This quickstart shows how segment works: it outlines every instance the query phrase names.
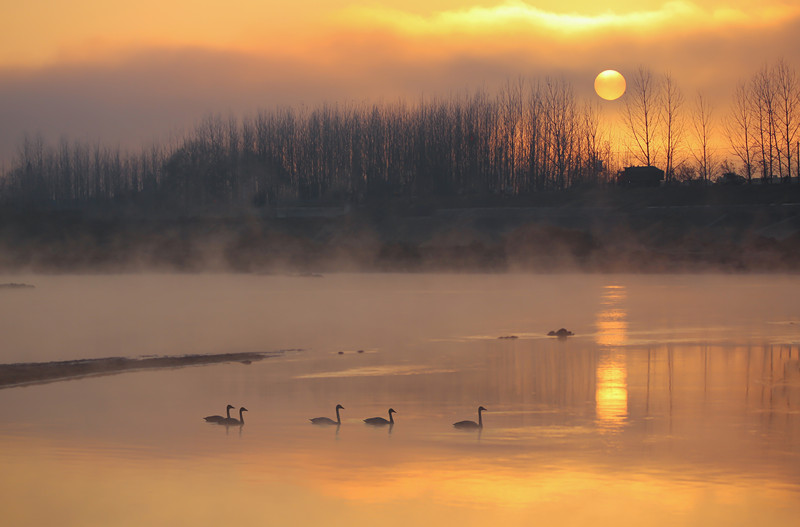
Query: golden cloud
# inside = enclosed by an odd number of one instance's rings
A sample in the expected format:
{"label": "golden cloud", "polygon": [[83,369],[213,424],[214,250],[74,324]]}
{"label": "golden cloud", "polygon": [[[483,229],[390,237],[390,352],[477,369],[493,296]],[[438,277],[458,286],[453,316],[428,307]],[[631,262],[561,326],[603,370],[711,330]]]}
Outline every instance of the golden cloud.
{"label": "golden cloud", "polygon": [[619,13],[610,10],[604,14],[590,15],[557,13],[540,9],[520,0],[509,0],[503,4],[491,7],[476,6],[464,9],[440,12],[425,16],[387,7],[361,6],[350,7],[340,12],[339,22],[359,27],[373,27],[377,25],[410,35],[478,34],[512,30],[521,31],[539,30],[555,35],[584,35],[588,33],[626,30],[636,32],[649,32],[658,27],[684,28],[721,29],[739,27],[762,27],[781,24],[800,17],[800,6],[781,5],[769,6],[757,6],[749,9],[735,8],[706,9],[692,2],[680,0],[668,2],[658,9]]}

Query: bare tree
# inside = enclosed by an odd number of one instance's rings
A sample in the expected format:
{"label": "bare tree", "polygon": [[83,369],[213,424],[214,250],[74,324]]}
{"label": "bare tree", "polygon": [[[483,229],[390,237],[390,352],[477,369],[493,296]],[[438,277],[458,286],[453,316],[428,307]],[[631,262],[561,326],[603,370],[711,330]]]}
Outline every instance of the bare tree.
{"label": "bare tree", "polygon": [[550,156],[549,162],[554,170],[554,184],[556,189],[563,189],[572,184],[571,178],[574,169],[576,118],[575,104],[572,86],[563,79],[557,81],[547,78],[544,84],[544,104],[547,135],[547,140],[550,144],[549,148]]}
{"label": "bare tree", "polygon": [[504,193],[514,194],[518,193],[518,170],[520,163],[520,155],[522,154],[523,106],[525,83],[523,78],[518,78],[515,82],[507,81],[499,93],[500,111],[500,127],[499,131],[502,149],[500,173],[502,180],[500,187]]}
{"label": "bare tree", "polygon": [[752,78],[751,83],[753,112],[756,117],[757,128],[756,133],[756,139],[759,157],[759,163],[762,168],[762,178],[769,181],[775,173],[776,164],[780,172],[780,158],[777,149],[775,96],[774,83],[772,72],[765,66]]}
{"label": "bare tree", "polygon": [[641,164],[652,166],[655,162],[657,151],[655,139],[660,119],[658,101],[660,88],[651,71],[641,65],[633,77],[628,93],[625,98],[625,106],[624,119],[632,139],[632,145],[628,145],[634,158]]}
{"label": "bare tree", "polygon": [[582,161],[584,168],[583,180],[597,185],[600,181],[600,175],[609,168],[605,166],[600,152],[602,139],[600,131],[600,127],[599,112],[597,103],[585,102],[581,119],[582,144],[581,153]]}
{"label": "bare tree", "polygon": [[702,94],[698,94],[695,103],[692,122],[694,133],[695,144],[693,148],[693,154],[697,163],[698,171],[701,180],[705,181],[709,181],[714,174],[714,154],[709,143],[713,133],[713,124],[712,119],[713,109],[707,100]]}
{"label": "bare tree", "polygon": [[800,88],[796,71],[789,67],[782,58],[774,67],[774,82],[777,99],[776,110],[776,121],[781,147],[786,163],[786,178],[791,181],[792,173],[792,146],[797,140],[800,127]]}
{"label": "bare tree", "polygon": [[752,95],[746,84],[740,83],[735,90],[730,111],[724,123],[725,134],[733,151],[742,163],[747,181],[751,182],[753,171],[753,164],[755,159],[754,138],[755,117],[752,113],[753,105],[751,101]]}
{"label": "bare tree", "polygon": [[544,104],[541,83],[537,80],[530,85],[526,108],[527,117],[526,122],[526,135],[528,143],[527,153],[528,189],[543,190],[546,184],[547,174],[546,165],[544,161],[547,157],[546,143],[544,139],[545,132],[544,125]]}
{"label": "bare tree", "polygon": [[685,101],[681,91],[670,73],[666,73],[663,78],[662,88],[660,95],[663,120],[663,146],[665,157],[665,175],[667,184],[674,180],[675,159],[684,135],[684,121],[681,109]]}

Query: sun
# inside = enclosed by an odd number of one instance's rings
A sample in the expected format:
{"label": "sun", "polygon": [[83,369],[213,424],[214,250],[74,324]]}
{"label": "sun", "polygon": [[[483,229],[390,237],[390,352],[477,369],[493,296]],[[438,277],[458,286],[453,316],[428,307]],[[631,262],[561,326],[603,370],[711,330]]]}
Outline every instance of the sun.
{"label": "sun", "polygon": [[626,81],[622,74],[614,70],[606,70],[597,75],[594,84],[595,92],[602,98],[608,100],[614,100],[619,98],[625,93],[626,87]]}

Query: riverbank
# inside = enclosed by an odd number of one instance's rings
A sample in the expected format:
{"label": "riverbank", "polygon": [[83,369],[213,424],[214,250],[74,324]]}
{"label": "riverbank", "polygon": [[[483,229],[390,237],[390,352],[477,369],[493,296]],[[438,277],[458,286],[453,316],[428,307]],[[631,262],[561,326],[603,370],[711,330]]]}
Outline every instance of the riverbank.
{"label": "riverbank", "polygon": [[284,351],[268,352],[223,353],[219,354],[170,356],[132,358],[118,357],[37,363],[0,364],[0,389],[21,386],[104,375],[109,375],[131,371],[152,369],[175,368],[231,362],[246,364],[281,355]]}

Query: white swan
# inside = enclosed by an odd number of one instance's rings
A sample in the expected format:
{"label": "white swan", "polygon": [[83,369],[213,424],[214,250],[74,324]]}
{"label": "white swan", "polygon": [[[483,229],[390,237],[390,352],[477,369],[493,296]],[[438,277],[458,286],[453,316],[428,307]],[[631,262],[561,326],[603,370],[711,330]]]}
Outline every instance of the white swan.
{"label": "white swan", "polygon": [[336,411],[336,415],[337,419],[335,421],[327,417],[318,417],[310,419],[311,423],[317,425],[340,425],[341,423],[340,415],[339,410],[341,409],[345,409],[341,404],[337,404],[335,411]]}
{"label": "white swan", "polygon": [[369,425],[378,426],[393,425],[394,423],[392,414],[397,413],[394,409],[390,408],[388,411],[389,415],[389,420],[382,417],[376,417],[364,419],[364,423]]}
{"label": "white swan", "polygon": [[230,410],[234,408],[233,405],[228,404],[226,408],[226,417],[218,415],[214,415],[205,417],[204,419],[206,422],[217,423],[225,419],[231,419],[230,414]]}
{"label": "white swan", "polygon": [[479,406],[478,411],[479,419],[477,423],[473,421],[469,420],[460,421],[453,424],[454,427],[460,429],[483,429],[482,418],[482,411],[487,411],[483,406]]}

